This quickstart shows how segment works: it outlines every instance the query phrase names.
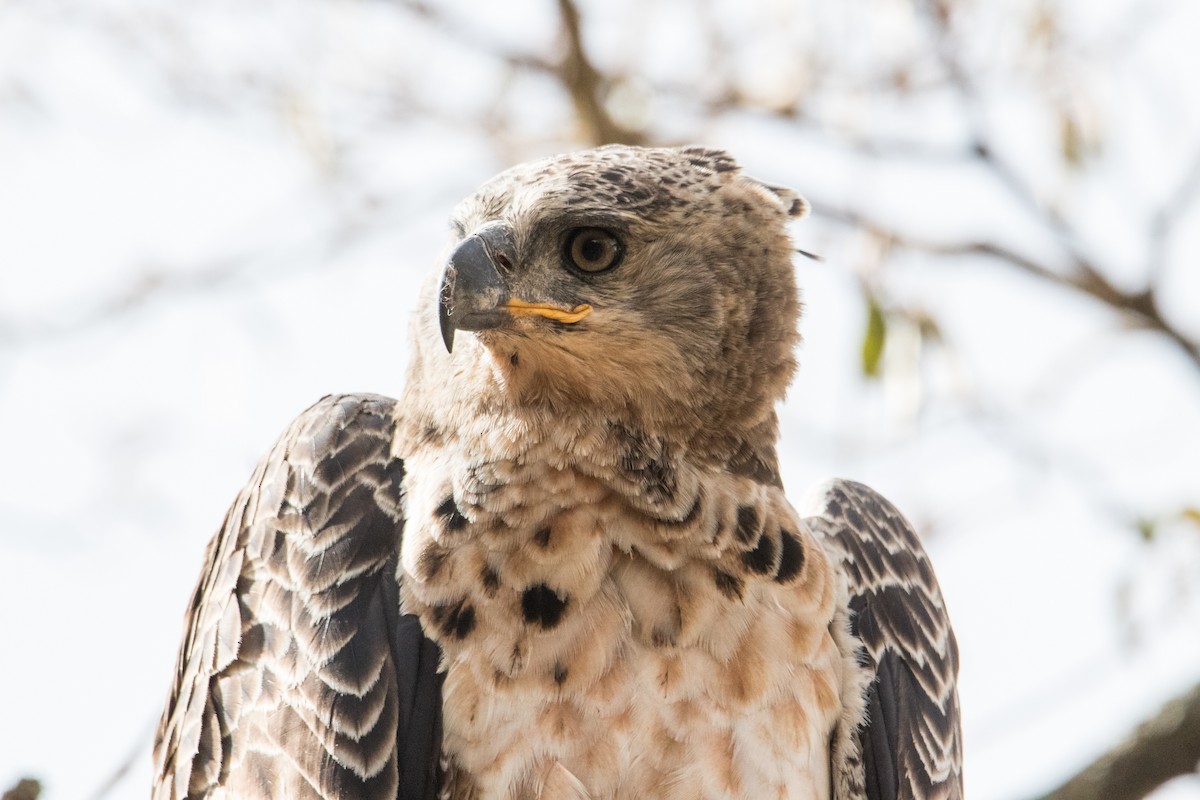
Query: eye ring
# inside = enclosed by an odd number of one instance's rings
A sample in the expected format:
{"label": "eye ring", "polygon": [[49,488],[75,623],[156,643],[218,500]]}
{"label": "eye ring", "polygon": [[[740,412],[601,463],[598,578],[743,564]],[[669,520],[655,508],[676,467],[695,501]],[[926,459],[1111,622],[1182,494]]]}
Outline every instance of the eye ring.
{"label": "eye ring", "polygon": [[572,230],[567,236],[564,249],[564,256],[569,265],[584,273],[595,274],[611,270],[620,263],[624,250],[624,246],[618,237],[607,229],[595,227],[583,227]]}

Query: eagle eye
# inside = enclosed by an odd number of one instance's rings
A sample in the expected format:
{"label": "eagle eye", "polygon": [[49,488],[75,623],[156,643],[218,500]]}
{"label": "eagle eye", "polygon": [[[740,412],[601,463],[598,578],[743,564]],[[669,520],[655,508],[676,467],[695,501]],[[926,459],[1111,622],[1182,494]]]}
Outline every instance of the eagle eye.
{"label": "eagle eye", "polygon": [[620,240],[611,232],[605,229],[593,227],[572,229],[566,240],[565,255],[572,266],[586,273],[598,273],[614,268],[620,261],[623,254],[623,246]]}

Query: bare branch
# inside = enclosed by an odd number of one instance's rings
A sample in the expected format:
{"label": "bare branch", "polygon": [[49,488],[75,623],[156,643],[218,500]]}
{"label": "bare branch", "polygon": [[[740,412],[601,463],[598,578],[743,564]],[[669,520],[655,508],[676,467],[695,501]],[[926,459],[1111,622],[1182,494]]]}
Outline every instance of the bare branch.
{"label": "bare branch", "polygon": [[1089,765],[1057,789],[1043,796],[1042,800],[1137,800],[1173,778],[1195,772],[1200,761],[1200,684],[1185,694],[1170,701],[1153,717],[1142,723],[1124,742]]}
{"label": "bare branch", "polygon": [[591,62],[584,45],[579,11],[573,0],[558,0],[562,31],[565,41],[566,51],[560,63],[554,63],[533,55],[501,49],[485,35],[479,34],[461,22],[450,18],[442,11],[421,0],[400,0],[399,4],[423,20],[475,50],[488,53],[514,67],[552,75],[559,81],[571,99],[586,139],[595,146],[610,143],[640,144],[644,140],[637,132],[629,130],[617,123],[608,112],[603,101],[607,81]]}
{"label": "bare branch", "polygon": [[1135,325],[1161,334],[1182,350],[1200,371],[1200,344],[1163,317],[1153,288],[1137,292],[1127,292],[1117,287],[1105,278],[1094,265],[1075,256],[1069,273],[1060,272],[1003,245],[987,241],[948,243],[921,241],[904,235],[851,210],[814,204],[818,215],[868,231],[898,247],[944,256],[978,255],[992,258],[1039,279],[1082,294],[1105,305],[1132,320]]}
{"label": "bare branch", "polygon": [[640,144],[641,137],[619,125],[608,112],[603,103],[604,78],[592,64],[583,45],[579,11],[572,0],[557,0],[567,45],[567,52],[556,73],[570,96],[588,139],[595,145],[611,143]]}

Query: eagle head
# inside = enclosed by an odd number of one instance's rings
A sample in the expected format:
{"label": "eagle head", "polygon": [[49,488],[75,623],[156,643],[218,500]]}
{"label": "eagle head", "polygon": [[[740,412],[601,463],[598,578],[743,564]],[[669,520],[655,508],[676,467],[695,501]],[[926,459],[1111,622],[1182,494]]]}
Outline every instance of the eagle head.
{"label": "eagle head", "polygon": [[742,433],[767,426],[774,435],[774,405],[784,394],[793,372],[799,307],[787,221],[805,214],[809,206],[796,193],[746,177],[728,153],[703,147],[657,148],[609,146],[516,166],[491,179],[458,206],[452,217],[453,240],[427,293],[417,326],[418,372],[427,380],[519,409],[621,420],[641,429],[695,442],[705,429]]}

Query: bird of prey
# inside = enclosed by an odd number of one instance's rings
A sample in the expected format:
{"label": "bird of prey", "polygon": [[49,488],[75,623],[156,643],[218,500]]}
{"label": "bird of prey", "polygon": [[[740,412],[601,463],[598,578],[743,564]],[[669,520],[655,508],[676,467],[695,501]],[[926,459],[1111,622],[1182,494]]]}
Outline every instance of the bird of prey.
{"label": "bird of prey", "polygon": [[962,795],[956,645],[931,566],[912,529],[892,505],[864,485],[838,479],[817,488],[794,507],[785,496],[777,465],[777,406],[793,376],[799,304],[787,224],[808,210],[797,193],[753,179],[719,149],[609,146],[514,167],[481,186],[453,214],[451,240],[412,323],[412,355],[401,399],[367,395],[327,396],[296,419],[255,471],[212,541],[189,608],[177,670],[155,742],[154,798],[399,798],[604,800],[643,798],[956,799]]}

